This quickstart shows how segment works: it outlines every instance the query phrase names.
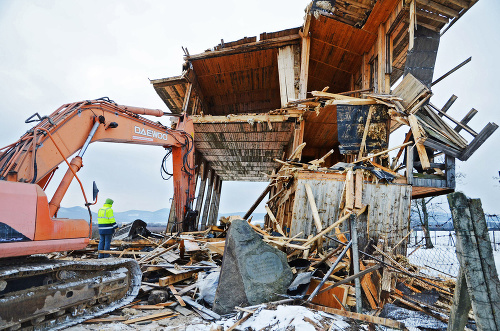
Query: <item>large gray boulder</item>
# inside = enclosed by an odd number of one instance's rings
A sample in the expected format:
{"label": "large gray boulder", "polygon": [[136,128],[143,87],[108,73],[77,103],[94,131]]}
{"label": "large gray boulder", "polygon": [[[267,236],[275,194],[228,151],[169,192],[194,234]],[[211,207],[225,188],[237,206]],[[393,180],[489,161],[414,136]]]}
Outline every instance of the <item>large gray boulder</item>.
{"label": "large gray boulder", "polygon": [[226,240],[222,268],[214,302],[213,310],[219,314],[226,314],[232,311],[235,306],[248,306],[276,300],[282,298],[277,294],[285,294],[293,278],[292,272],[287,262],[286,254],[263,242],[261,238],[249,225],[246,220],[238,219],[231,223]]}

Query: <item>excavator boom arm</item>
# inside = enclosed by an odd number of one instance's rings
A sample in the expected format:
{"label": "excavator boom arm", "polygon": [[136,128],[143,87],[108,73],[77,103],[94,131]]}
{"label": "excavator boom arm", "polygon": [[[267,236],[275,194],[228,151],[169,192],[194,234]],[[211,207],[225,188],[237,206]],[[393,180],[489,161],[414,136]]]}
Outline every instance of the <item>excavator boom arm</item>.
{"label": "excavator boom arm", "polygon": [[[166,114],[160,110],[118,105],[106,100],[94,100],[67,104],[62,106],[49,116],[40,118],[40,122],[27,132],[15,143],[0,149],[0,180],[30,183],[35,183],[43,188],[47,185],[58,165],[80,149],[79,157],[83,156],[88,143],[97,141],[161,146],[172,149],[175,204],[177,224],[182,224],[186,210],[190,207],[194,196],[194,148],[193,139],[194,131],[192,121],[186,116],[178,116],[175,130],[145,118],[139,115],[162,116]],[[51,216],[58,210],[59,204],[73,176],[67,174],[69,181],[65,178],[61,185],[67,185],[64,189],[56,193],[51,204]],[[82,162],[75,157],[72,162],[73,169],[78,171]],[[177,230],[181,230],[180,225]]]}

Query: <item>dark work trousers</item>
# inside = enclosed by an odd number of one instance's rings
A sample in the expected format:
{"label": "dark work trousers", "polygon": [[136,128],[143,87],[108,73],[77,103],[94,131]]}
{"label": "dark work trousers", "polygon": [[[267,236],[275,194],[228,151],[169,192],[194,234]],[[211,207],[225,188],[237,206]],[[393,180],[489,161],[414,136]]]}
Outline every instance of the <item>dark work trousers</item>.
{"label": "dark work trousers", "polygon": [[[100,238],[98,248],[98,250],[109,250],[113,234],[100,234]],[[110,254],[105,254],[99,253],[98,256],[98,258],[105,258],[110,256]]]}

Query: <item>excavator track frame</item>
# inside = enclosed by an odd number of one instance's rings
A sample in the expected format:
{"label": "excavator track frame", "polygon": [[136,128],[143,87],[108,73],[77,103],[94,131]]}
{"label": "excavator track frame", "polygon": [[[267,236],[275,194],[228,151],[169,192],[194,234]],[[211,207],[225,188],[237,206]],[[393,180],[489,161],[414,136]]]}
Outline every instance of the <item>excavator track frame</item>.
{"label": "excavator track frame", "polygon": [[70,261],[62,260],[50,260],[41,256],[7,260],[0,268],[0,330],[59,330],[112,311],[133,301],[139,291],[141,285],[142,275],[139,265],[135,260],[127,259],[109,259]]}

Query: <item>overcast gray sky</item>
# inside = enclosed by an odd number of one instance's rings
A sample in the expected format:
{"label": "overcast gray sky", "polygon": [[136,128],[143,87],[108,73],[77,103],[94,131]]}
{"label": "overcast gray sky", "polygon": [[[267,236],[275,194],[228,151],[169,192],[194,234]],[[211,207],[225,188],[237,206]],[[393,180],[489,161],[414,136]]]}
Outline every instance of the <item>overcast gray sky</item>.
{"label": "overcast gray sky", "polygon": [[[181,46],[187,47],[192,55],[219,44],[221,38],[228,41],[302,25],[307,0],[269,1],[254,0],[250,2],[232,1],[136,1],[132,0],[100,1],[0,0],[0,147],[17,140],[30,126],[23,121],[35,112],[46,115],[65,103],[107,96],[121,104],[168,110],[147,80],[180,75],[183,61]],[[454,92],[459,98],[449,113],[459,119],[472,107],[480,110],[470,125],[478,131],[489,121],[500,123],[500,117],[494,97],[498,91],[496,56],[500,50],[496,40],[500,28],[495,24],[500,6],[495,0],[481,0],[454,26],[444,35],[439,52],[435,78],[472,55],[472,62],[434,88],[433,103],[441,107]],[[172,195],[172,183],[162,181],[159,169],[164,153],[163,148],[104,143],[91,144],[84,158],[84,166],[79,174],[90,196],[92,180],[96,180],[101,192],[101,200],[110,196],[116,201],[115,209],[119,211],[134,209],[155,210],[171,206],[168,200]],[[459,163],[458,170],[468,175],[459,187],[469,196],[483,199],[485,211],[500,213],[500,184],[492,178],[498,175],[500,157],[497,149],[500,133],[496,132],[466,163]],[[223,186],[220,212],[246,211],[264,187],[263,183],[225,182]],[[73,184],[63,201],[63,206],[84,205],[78,186]],[[62,167],[49,192],[49,196],[66,168]],[[162,123],[168,124],[167,117]]]}

